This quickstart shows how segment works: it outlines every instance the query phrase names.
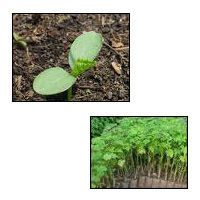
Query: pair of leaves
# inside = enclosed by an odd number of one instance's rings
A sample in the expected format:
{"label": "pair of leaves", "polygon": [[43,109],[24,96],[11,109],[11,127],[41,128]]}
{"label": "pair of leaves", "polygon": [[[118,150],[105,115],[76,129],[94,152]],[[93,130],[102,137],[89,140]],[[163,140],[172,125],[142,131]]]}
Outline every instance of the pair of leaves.
{"label": "pair of leaves", "polygon": [[96,33],[93,31],[89,32],[84,33],[78,37],[76,39],[73,43],[70,49],[69,58],[69,63],[72,70],[71,73],[66,72],[66,71],[59,67],[56,67],[48,69],[40,73],[35,79],[33,83],[33,89],[38,93],[44,95],[51,95],[60,93],[68,89],[75,83],[76,79],[76,77],[80,75],[95,65],[95,62],[93,61],[98,54],[102,46],[103,39],[102,38],[101,34]]}

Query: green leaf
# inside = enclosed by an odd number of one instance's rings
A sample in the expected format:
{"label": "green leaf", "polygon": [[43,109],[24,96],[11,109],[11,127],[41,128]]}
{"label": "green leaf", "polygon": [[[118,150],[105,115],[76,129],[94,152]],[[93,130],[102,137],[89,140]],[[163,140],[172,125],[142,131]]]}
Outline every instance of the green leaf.
{"label": "green leaf", "polygon": [[125,162],[125,160],[119,160],[118,163],[119,166],[122,167],[124,166]]}
{"label": "green leaf", "polygon": [[107,161],[111,159],[112,157],[112,155],[110,154],[105,154],[103,157],[103,159]]}
{"label": "green leaf", "polygon": [[149,149],[151,153],[154,153],[154,149],[155,151],[154,147],[150,146],[149,145]]}
{"label": "green leaf", "polygon": [[106,166],[100,165],[99,167],[98,165],[98,170],[99,174],[104,174],[107,170]]}
{"label": "green leaf", "polygon": [[27,47],[27,44],[24,38],[20,36],[14,32],[13,35],[14,40],[16,43],[21,45],[25,47],[26,45]]}
{"label": "green leaf", "polygon": [[99,52],[101,48],[103,43],[103,39],[101,35],[101,34],[96,33],[93,31],[89,31],[91,32],[86,32],[76,38],[72,45],[70,49],[69,56],[69,63],[72,69],[75,65],[75,62],[79,59],[87,59],[91,61],[92,61],[95,59]]}
{"label": "green leaf", "polygon": [[26,45],[27,47],[27,43],[24,41],[18,41],[19,44],[25,47]]}
{"label": "green leaf", "polygon": [[59,67],[55,67],[53,68],[52,68],[45,70],[38,75],[34,80],[33,85],[33,89],[38,93],[44,95],[51,95],[60,93],[66,90],[72,86],[75,83],[76,79],[76,78],[71,75],[63,69]]}
{"label": "green leaf", "polygon": [[173,157],[174,153],[172,149],[169,149],[167,152],[168,155],[171,159]]}
{"label": "green leaf", "polygon": [[91,68],[95,65],[95,61],[93,61],[86,59],[78,59],[75,64],[71,72],[71,74],[75,77],[76,77],[82,74],[87,70]]}
{"label": "green leaf", "polygon": [[186,157],[182,156],[180,157],[180,161],[184,163],[186,161]]}
{"label": "green leaf", "polygon": [[138,150],[138,154],[145,154],[146,152],[144,148],[139,148]]}
{"label": "green leaf", "polygon": [[15,41],[21,40],[20,39],[20,38],[18,34],[14,33],[13,32],[13,37]]}

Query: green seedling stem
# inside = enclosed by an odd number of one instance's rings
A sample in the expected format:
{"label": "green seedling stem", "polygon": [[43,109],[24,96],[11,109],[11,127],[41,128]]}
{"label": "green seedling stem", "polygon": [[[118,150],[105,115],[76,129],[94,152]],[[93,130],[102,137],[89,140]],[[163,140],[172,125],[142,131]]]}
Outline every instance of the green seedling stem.
{"label": "green seedling stem", "polygon": [[176,177],[178,168],[178,165],[176,165],[174,174],[173,179],[173,181],[176,181]]}
{"label": "green seedling stem", "polygon": [[180,182],[183,182],[184,176],[186,172],[186,167],[185,164],[181,173]]}
{"label": "green seedling stem", "polygon": [[170,175],[169,179],[171,180],[172,178],[174,165],[175,163],[175,159],[174,157],[170,168]]}
{"label": "green seedling stem", "polygon": [[161,151],[161,155],[158,166],[159,166],[158,169],[158,179],[159,179],[161,175],[162,167],[163,157],[164,157]]}
{"label": "green seedling stem", "polygon": [[68,94],[67,92],[68,96],[68,101],[71,101],[72,99],[72,88],[71,86],[68,90]]}
{"label": "green seedling stem", "polygon": [[165,172],[165,180],[167,180],[168,174],[168,168],[170,164],[170,159],[171,158],[167,157],[166,167]]}

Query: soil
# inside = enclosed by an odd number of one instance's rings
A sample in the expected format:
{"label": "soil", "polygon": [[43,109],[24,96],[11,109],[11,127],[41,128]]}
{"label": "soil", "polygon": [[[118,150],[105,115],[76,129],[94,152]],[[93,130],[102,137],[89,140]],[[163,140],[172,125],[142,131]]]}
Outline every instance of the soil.
{"label": "soil", "polygon": [[[89,70],[78,79],[74,87],[74,93],[72,101],[130,101],[130,94],[129,96],[130,86],[129,59],[129,14],[13,14],[13,31],[26,40],[28,45],[27,48],[19,45],[13,42],[13,101],[67,101],[66,92],[59,95],[49,97],[41,96],[33,91],[32,84],[35,77],[42,71],[51,67],[58,66],[63,67],[66,71],[70,71],[70,67],[68,63],[68,55],[70,46],[77,36],[81,35],[85,31],[90,31],[92,30],[102,34],[105,42],[99,55],[96,60],[98,64],[94,68]],[[121,66],[121,72],[117,71]]]}
{"label": "soil", "polygon": [[124,178],[122,181],[120,178],[115,180],[115,183],[114,188],[187,188],[187,184],[183,183],[177,183],[165,180],[155,178],[144,176],[140,176],[136,179],[132,178]]}

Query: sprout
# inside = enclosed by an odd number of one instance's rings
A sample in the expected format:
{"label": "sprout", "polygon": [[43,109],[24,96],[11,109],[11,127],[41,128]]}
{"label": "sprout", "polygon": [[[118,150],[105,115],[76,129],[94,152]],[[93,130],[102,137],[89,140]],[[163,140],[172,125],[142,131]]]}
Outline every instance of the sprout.
{"label": "sprout", "polygon": [[16,43],[24,47],[28,46],[27,45],[27,44],[24,38],[20,36],[14,32],[13,34],[13,38],[15,42]]}
{"label": "sprout", "polygon": [[75,82],[77,77],[81,75],[87,70],[95,66],[95,62],[94,60],[98,54],[102,46],[103,40],[101,34],[96,33],[93,31],[89,32],[86,32],[76,38],[72,45],[70,49],[69,56],[69,63],[71,68],[71,72],[69,73],[64,70],[60,67],[54,67],[43,71],[34,79],[33,86],[34,91],[42,95],[52,95],[60,93],[68,90],[68,100],[71,101],[72,95],[72,87]]}

